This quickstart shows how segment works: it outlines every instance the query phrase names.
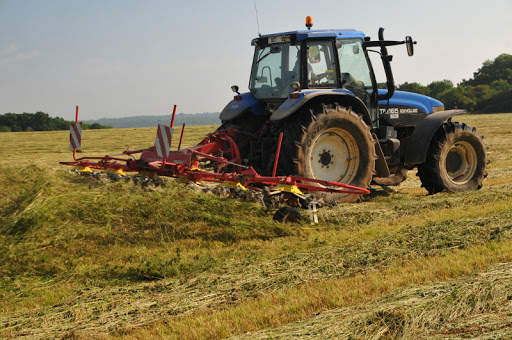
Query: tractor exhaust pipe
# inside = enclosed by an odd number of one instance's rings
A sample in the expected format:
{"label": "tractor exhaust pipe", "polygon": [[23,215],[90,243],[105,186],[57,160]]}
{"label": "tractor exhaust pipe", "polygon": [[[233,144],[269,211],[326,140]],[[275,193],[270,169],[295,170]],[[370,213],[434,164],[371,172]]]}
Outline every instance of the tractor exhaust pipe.
{"label": "tractor exhaust pipe", "polygon": [[[388,100],[392,97],[394,93],[396,88],[392,71],[391,63],[393,56],[388,54],[387,48],[385,44],[381,44],[381,57],[383,64],[387,81],[386,82],[388,90],[386,94],[378,95],[378,100]],[[384,41],[384,28],[380,27],[378,34],[379,41]]]}

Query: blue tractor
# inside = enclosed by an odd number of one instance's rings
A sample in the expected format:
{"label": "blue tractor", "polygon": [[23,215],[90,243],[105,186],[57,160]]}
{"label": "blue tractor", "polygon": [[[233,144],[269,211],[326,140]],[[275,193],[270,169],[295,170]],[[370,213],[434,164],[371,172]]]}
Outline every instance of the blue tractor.
{"label": "blue tractor", "polygon": [[[389,46],[405,44],[409,56],[413,55],[414,42],[409,36],[403,41],[384,40],[382,27],[376,41],[355,30],[311,30],[312,22],[308,16],[305,30],[263,35],[251,40],[255,48],[248,93],[240,93],[238,85],[231,88],[237,94],[219,115],[222,122],[220,130],[231,129],[235,131],[234,137],[245,163],[252,166],[262,175],[271,175],[280,132],[284,136],[278,166],[278,175],[297,175],[344,183],[365,188],[369,187],[372,182],[379,185],[397,185],[407,178],[407,171],[417,167],[422,186],[432,194],[443,191],[453,192],[479,189],[486,174],[487,155],[483,139],[474,129],[463,123],[451,122],[454,116],[464,114],[466,110],[445,110],[443,103],[429,97],[412,93],[396,91],[390,64],[392,59],[387,50]],[[386,89],[379,89],[368,53],[379,53],[386,76]],[[325,201],[351,202],[357,199],[358,195],[322,194]]]}

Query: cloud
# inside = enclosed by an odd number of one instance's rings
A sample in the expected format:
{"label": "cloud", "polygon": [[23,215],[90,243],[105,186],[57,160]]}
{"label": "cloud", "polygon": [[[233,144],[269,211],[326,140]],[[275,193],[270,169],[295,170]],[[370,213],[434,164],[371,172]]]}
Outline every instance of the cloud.
{"label": "cloud", "polygon": [[2,49],[0,49],[0,57],[11,54],[12,53],[17,51],[17,47],[12,43],[7,47]]}
{"label": "cloud", "polygon": [[23,52],[15,53],[19,50],[15,45],[11,43],[7,48],[0,49],[0,65],[14,63],[25,60],[31,59],[40,55],[40,51],[38,49],[34,49],[28,52]]}

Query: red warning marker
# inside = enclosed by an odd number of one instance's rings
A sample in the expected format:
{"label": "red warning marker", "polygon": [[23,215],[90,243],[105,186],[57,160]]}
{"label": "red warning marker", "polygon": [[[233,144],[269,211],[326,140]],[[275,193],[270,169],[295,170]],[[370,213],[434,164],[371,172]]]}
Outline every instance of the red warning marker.
{"label": "red warning marker", "polygon": [[155,142],[155,150],[157,155],[162,158],[165,159],[168,157],[170,150],[172,140],[173,130],[171,127],[165,125],[159,124],[158,126],[156,139]]}
{"label": "red warning marker", "polygon": [[76,123],[71,123],[70,128],[70,143],[69,148],[70,150],[74,150],[80,148],[81,146],[82,126],[82,122],[78,122]]}

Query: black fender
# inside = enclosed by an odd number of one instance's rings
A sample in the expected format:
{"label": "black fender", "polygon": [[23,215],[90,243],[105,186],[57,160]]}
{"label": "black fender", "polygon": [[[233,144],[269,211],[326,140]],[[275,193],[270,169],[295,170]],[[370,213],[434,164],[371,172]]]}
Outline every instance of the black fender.
{"label": "black fender", "polygon": [[227,104],[225,108],[221,112],[219,117],[221,121],[227,121],[232,120],[240,116],[244,113],[248,111],[252,111],[256,115],[264,115],[265,111],[261,103],[249,92],[248,93],[244,93],[237,96],[232,101]]}
{"label": "black fender", "polygon": [[407,140],[404,160],[405,164],[414,165],[421,164],[425,162],[430,143],[435,133],[443,123],[454,116],[466,113],[466,110],[459,110],[455,109],[453,110],[449,110],[432,113],[425,117],[422,121],[418,123],[410,137]]}
{"label": "black fender", "polygon": [[334,103],[336,102],[340,105],[352,108],[357,113],[362,115],[365,122],[372,129],[372,121],[366,105],[357,97],[350,92],[343,90],[341,91],[324,91],[302,92],[302,96],[297,99],[288,98],[272,115],[270,118],[271,121],[279,121],[291,115],[307,103],[315,99],[320,99],[319,102],[330,103]]}

